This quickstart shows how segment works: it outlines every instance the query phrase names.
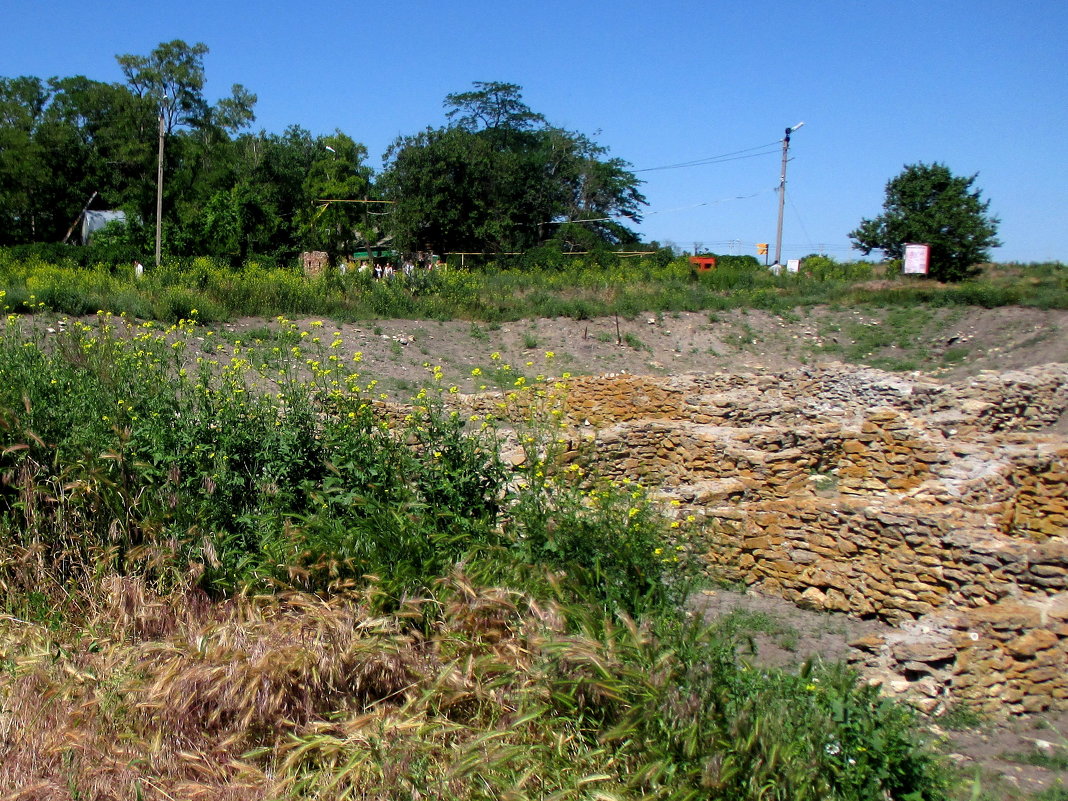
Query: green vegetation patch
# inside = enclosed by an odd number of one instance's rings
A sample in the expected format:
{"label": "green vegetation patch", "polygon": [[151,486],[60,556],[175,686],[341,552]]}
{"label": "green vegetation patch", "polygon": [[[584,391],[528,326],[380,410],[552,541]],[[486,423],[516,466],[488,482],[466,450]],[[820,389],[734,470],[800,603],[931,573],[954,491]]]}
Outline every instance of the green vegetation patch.
{"label": "green vegetation patch", "polygon": [[247,316],[317,315],[343,321],[385,319],[462,319],[494,325],[506,320],[561,317],[577,319],[706,310],[711,312],[756,308],[787,316],[817,304],[892,311],[887,341],[898,342],[936,307],[1027,305],[1043,308],[1068,308],[1068,269],[1061,264],[995,267],[973,280],[951,285],[897,276],[872,283],[869,263],[835,272],[826,267],[796,275],[773,275],[762,267],[730,268],[694,275],[687,260],[621,260],[594,256],[574,256],[563,269],[490,265],[471,270],[446,269],[377,281],[370,273],[329,271],[312,278],[291,269],[262,267],[252,261],[237,269],[225,261],[206,258],[169,262],[137,279],[129,267],[116,269],[106,264],[82,266],[71,260],[46,261],[18,256],[14,249],[0,249],[0,290],[6,291],[6,306],[17,312],[44,310],[79,316],[102,311],[170,322],[194,316],[205,323]]}

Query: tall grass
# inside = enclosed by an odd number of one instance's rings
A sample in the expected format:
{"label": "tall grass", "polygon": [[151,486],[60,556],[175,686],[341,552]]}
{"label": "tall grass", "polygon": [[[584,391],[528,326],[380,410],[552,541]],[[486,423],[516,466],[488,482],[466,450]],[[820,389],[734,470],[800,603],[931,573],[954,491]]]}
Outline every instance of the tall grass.
{"label": "tall grass", "polygon": [[330,271],[312,279],[292,270],[262,267],[253,262],[238,270],[209,258],[167,263],[136,281],[130,268],[47,263],[0,249],[0,287],[6,291],[8,305],[17,311],[44,309],[72,315],[92,314],[99,310],[172,322],[188,317],[194,307],[205,322],[249,315],[320,315],[342,320],[381,318],[463,319],[493,321],[562,316],[579,319],[616,314],[629,316],[644,312],[742,308],[777,310],[824,303],[896,305],[1035,306],[1043,308],[1068,308],[1068,269],[1059,264],[989,266],[978,278],[950,286],[897,275],[872,284],[873,266],[865,263],[840,264],[825,258],[813,261],[813,268],[799,275],[776,275],[750,264],[726,264],[709,273],[693,275],[685,258],[671,262],[627,260],[605,266],[577,259],[562,268],[484,266],[475,270],[452,269],[376,282],[368,273]]}
{"label": "tall grass", "polygon": [[[109,578],[95,600],[95,615],[75,640],[11,618],[0,622],[12,671],[0,678],[6,714],[0,733],[0,786],[9,798],[76,798],[539,799],[558,797],[632,799],[945,799],[938,763],[915,739],[911,715],[839,669],[812,665],[797,675],[757,671],[735,658],[732,641],[712,628],[659,626],[589,611],[590,607],[475,586],[455,572],[420,597],[413,597],[393,614],[379,614],[374,585],[360,592],[336,590],[328,597],[289,593],[212,604],[196,592],[158,596],[137,579]],[[433,619],[429,632],[412,621]]]}
{"label": "tall grass", "polygon": [[[359,376],[359,354],[343,360],[340,337],[317,322],[302,330],[282,319],[271,332],[272,347],[252,347],[195,327],[188,319],[166,328],[100,314],[94,324],[77,321],[52,334],[25,329],[30,322],[11,316],[0,332],[0,530],[13,560],[8,574],[0,567],[0,598],[13,613],[32,590],[63,598],[63,587],[81,586],[102,569],[144,575],[157,589],[191,583],[217,596],[281,582],[311,590],[337,580],[374,575],[395,598],[424,588],[462,561],[477,562],[500,579],[516,580],[531,561],[555,565],[610,607],[642,612],[642,604],[666,605],[664,576],[669,568],[653,552],[665,545],[655,513],[640,496],[606,487],[584,489],[556,481],[550,458],[531,452],[526,481],[514,482],[500,460],[493,427],[484,420],[480,428],[441,403],[438,370],[404,415],[380,416],[373,385]],[[544,519],[550,507],[554,518],[551,535]],[[581,541],[598,546],[576,551]]]}

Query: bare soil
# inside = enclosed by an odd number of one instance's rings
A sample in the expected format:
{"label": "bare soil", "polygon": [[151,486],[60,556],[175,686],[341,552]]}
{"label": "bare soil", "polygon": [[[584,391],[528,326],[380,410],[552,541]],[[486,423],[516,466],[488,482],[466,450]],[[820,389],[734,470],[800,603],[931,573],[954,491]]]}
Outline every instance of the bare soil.
{"label": "bare soil", "polygon": [[[346,349],[364,353],[364,375],[380,380],[380,389],[403,401],[425,383],[428,365],[442,367],[445,381],[466,392],[497,388],[488,365],[510,364],[512,376],[620,373],[663,375],[697,372],[780,370],[807,364],[836,361],[958,378],[986,370],[1009,370],[1068,359],[1068,311],[1009,307],[994,309],[865,308],[861,309],[814,307],[783,314],[751,310],[575,320],[567,318],[538,319],[497,324],[450,321],[381,320],[336,325],[324,320],[323,332],[342,331]],[[247,318],[222,326],[236,337],[253,337],[273,324],[261,318]],[[313,322],[310,318],[296,321],[303,327]],[[471,376],[476,367],[483,371],[481,376]]]}

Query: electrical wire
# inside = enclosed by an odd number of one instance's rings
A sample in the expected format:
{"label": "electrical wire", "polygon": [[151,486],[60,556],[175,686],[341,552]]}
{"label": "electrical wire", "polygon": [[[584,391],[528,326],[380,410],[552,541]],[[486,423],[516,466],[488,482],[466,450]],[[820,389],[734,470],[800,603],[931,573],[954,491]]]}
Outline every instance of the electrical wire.
{"label": "electrical wire", "polygon": [[804,224],[803,220],[797,207],[794,203],[792,197],[788,195],[787,198],[799,225],[801,226],[802,231],[808,240],[810,250],[815,250],[809,234]]}
{"label": "electrical wire", "polygon": [[748,199],[771,193],[777,192],[779,187],[772,188],[745,195],[726,197],[710,201],[703,202],[686,206],[647,212],[646,216],[668,213],[717,204],[738,200]]}
{"label": "electrical wire", "polygon": [[[742,159],[774,154],[779,152],[778,147],[782,140],[777,140],[773,142],[714,156],[678,163],[634,170],[635,173],[653,171],[684,168],[707,165]],[[766,149],[775,145],[775,150]],[[759,150],[764,152],[752,153]]]}
{"label": "electrical wire", "polygon": [[[642,217],[688,210],[695,208],[714,205],[731,201],[748,199],[773,192],[777,192],[779,188],[775,187],[771,189],[759,191],[751,194],[727,197],[674,208],[643,212]],[[625,215],[618,215],[614,217],[607,217],[586,219],[564,220],[553,220],[538,224],[549,225],[571,223],[582,223],[611,221],[618,218],[631,219]]]}

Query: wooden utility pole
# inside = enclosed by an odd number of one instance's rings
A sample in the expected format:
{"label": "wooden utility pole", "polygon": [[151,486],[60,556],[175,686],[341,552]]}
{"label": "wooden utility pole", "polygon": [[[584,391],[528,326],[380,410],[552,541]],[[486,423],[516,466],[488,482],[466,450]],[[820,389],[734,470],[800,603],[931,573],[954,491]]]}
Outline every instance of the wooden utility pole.
{"label": "wooden utility pole", "polygon": [[166,97],[160,107],[159,122],[158,162],[157,185],[156,220],[155,253],[155,266],[159,268],[161,261],[162,208],[163,186],[163,159],[164,153],[165,123],[164,107],[166,102]]}

